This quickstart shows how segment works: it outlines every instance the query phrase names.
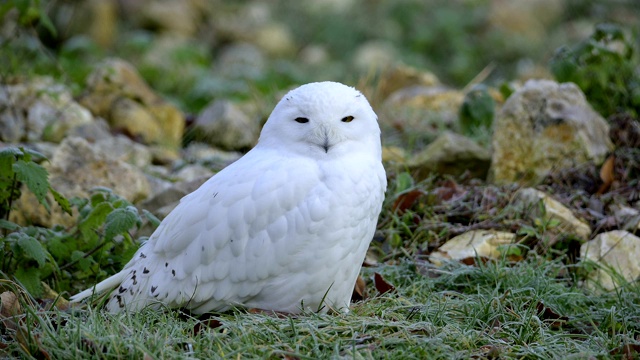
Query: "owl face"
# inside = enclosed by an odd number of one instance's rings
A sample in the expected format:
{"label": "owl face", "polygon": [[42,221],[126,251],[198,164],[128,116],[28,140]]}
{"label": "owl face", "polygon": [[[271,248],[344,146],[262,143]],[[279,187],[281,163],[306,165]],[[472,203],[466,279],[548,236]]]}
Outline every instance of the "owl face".
{"label": "owl face", "polygon": [[283,97],[275,108],[264,127],[258,145],[276,147],[293,151],[299,154],[319,158],[333,157],[345,154],[363,152],[376,154],[380,152],[380,131],[377,121],[377,117],[365,97],[358,91],[351,87],[332,82],[321,82],[308,84],[293,90]]}

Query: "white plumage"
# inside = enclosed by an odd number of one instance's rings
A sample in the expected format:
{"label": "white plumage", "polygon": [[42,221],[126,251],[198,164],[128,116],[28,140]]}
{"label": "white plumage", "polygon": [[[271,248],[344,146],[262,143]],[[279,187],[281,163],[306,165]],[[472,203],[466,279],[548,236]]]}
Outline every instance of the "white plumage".
{"label": "white plumage", "polygon": [[110,312],[137,311],[144,307],[184,307],[196,313],[226,310],[234,306],[297,313],[303,309],[313,311],[332,309],[347,311],[354,285],[375,230],[386,188],[386,176],[381,161],[380,131],[375,113],[363,95],[353,88],[334,82],[310,83],[291,91],[278,103],[263,128],[257,145],[243,157],[218,173],[193,192],[183,198],[121,272],[72,297],[72,301],[79,301],[93,294],[113,290],[106,306]]}

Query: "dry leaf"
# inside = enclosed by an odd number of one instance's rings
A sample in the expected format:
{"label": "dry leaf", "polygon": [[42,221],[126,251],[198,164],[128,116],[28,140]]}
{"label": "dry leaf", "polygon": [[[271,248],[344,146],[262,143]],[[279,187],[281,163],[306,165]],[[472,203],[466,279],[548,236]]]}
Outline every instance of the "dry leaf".
{"label": "dry leaf", "polygon": [[559,314],[553,310],[545,306],[543,302],[538,302],[536,308],[540,318],[544,320],[552,320],[549,327],[556,329],[560,328],[569,320],[567,316],[564,316]]}
{"label": "dry leaf", "polygon": [[395,212],[402,213],[413,206],[419,197],[423,195],[423,192],[419,190],[412,190],[405,193],[400,194],[395,201],[391,209]]}
{"label": "dry leaf", "polygon": [[352,295],[351,300],[351,302],[356,302],[365,300],[367,296],[366,295],[366,285],[364,279],[360,276],[358,276],[355,285]]}
{"label": "dry leaf", "polygon": [[395,287],[386,281],[378,272],[374,273],[374,281],[375,287],[379,294],[384,294],[390,292],[395,291]]}
{"label": "dry leaf", "polygon": [[597,192],[598,194],[602,194],[606,192],[610,187],[615,179],[614,164],[615,166],[615,157],[612,153],[603,164],[600,170],[600,177],[603,183],[600,187]]}

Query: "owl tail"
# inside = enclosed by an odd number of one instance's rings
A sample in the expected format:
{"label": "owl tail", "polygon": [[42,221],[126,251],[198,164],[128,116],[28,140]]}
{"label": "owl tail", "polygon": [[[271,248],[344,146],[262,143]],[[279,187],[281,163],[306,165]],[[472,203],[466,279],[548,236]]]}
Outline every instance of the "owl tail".
{"label": "owl tail", "polygon": [[93,287],[83,291],[71,297],[70,300],[72,302],[78,302],[93,295],[98,295],[115,288],[121,284],[124,280],[128,271],[123,270],[97,284]]}

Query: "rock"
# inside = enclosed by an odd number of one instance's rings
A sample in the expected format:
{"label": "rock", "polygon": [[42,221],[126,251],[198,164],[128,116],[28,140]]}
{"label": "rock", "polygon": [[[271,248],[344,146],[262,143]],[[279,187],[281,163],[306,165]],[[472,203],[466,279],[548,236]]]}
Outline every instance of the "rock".
{"label": "rock", "polygon": [[255,37],[253,37],[253,43],[263,50],[269,55],[276,57],[290,56],[296,52],[296,46],[290,29],[286,25],[279,23],[273,22],[263,26],[256,31]]}
{"label": "rock", "polygon": [[144,5],[140,6],[137,16],[141,26],[153,28],[169,33],[178,34],[185,37],[194,36],[201,21],[201,15],[198,6],[194,6],[194,1],[143,1]]}
{"label": "rock", "polygon": [[133,141],[127,137],[120,135],[117,136],[101,139],[94,143],[93,148],[97,153],[104,154],[109,157],[116,160],[122,161],[135,166],[138,168],[144,168],[152,163],[152,152],[145,146]]}
{"label": "rock", "polygon": [[[50,162],[45,166],[49,173],[49,178],[51,186],[68,198],[77,197],[83,198],[88,197],[92,188],[99,187],[106,187],[111,189],[117,194],[134,203],[145,199],[149,194],[149,184],[144,174],[136,168],[122,161],[113,159],[108,156],[97,151],[85,140],[81,138],[65,138],[56,151]],[[51,207],[51,215],[41,206],[30,192],[24,191],[16,206],[16,211],[12,212],[13,221],[22,224],[33,223],[48,227],[58,224],[65,226],[71,226],[75,222],[74,218],[63,213],[57,205]]]}
{"label": "rock", "polygon": [[491,159],[491,155],[489,151],[481,147],[474,141],[461,135],[459,135],[448,131],[443,133],[423,150],[410,159],[407,164],[409,168],[415,171],[418,179],[422,179],[426,178],[433,173],[459,176],[466,172],[473,177],[484,179],[488,171]]}
{"label": "rock", "polygon": [[63,85],[54,82],[51,78],[36,78],[25,83],[0,86],[0,128],[0,141],[15,142],[24,140],[31,141],[37,141],[41,140],[53,142],[60,142],[66,136],[67,132],[75,127],[93,122],[93,117],[89,111],[74,100],[69,89]]}
{"label": "rock", "polygon": [[441,85],[439,80],[433,73],[420,71],[415,68],[400,64],[386,69],[381,75],[378,87],[378,94],[381,99],[386,99],[391,94],[401,89],[417,86],[426,87],[433,87]]}
{"label": "rock", "polygon": [[194,191],[210,178],[210,176],[202,176],[188,181],[184,181],[173,184],[162,190],[140,204],[140,207],[149,211],[161,219],[163,219],[179,202],[181,198]]}
{"label": "rock", "polygon": [[372,72],[379,72],[393,65],[398,57],[397,52],[392,43],[386,41],[372,40],[361,45],[356,49],[353,58],[354,67],[360,72],[364,74],[368,74]]}
{"label": "rock", "polygon": [[181,168],[172,175],[180,181],[188,182],[196,179],[213,176],[215,174],[211,170],[204,166],[199,164],[190,164]]}
{"label": "rock", "polygon": [[608,134],[609,130],[607,123],[587,102],[583,93],[572,83],[559,84],[548,80],[530,80],[519,90],[512,94],[498,113],[494,122],[493,147],[493,155],[489,178],[495,184],[519,183],[525,185],[536,185],[553,169],[560,169],[593,162],[601,163],[612,147]]}
{"label": "rock", "polygon": [[[640,262],[637,261],[640,257],[640,238],[626,231],[618,230],[599,234],[592,240],[582,245],[580,249],[580,254],[582,261],[591,260],[604,268],[598,268],[589,274],[585,284],[589,288],[595,290],[603,289],[609,291],[613,290],[624,285],[628,282],[637,281],[640,276]],[[612,268],[623,278],[612,277],[608,268]]]}
{"label": "rock", "polygon": [[67,132],[67,136],[72,137],[78,137],[83,138],[89,142],[94,143],[97,141],[105,139],[109,139],[113,137],[110,131],[108,123],[102,118],[95,118],[93,122],[77,126],[71,129]]}
{"label": "rock", "polygon": [[257,46],[247,43],[234,43],[223,48],[218,58],[216,71],[230,78],[240,78],[253,79],[261,77],[266,72],[267,61],[263,52]]}
{"label": "rock", "polygon": [[87,82],[87,89],[79,101],[90,110],[93,114],[105,118],[111,125],[115,129],[130,135],[148,144],[156,144],[165,146],[176,151],[180,148],[184,129],[184,118],[176,107],[166,102],[153,92],[139,75],[134,67],[125,61],[118,59],[109,59],[98,65],[89,76]]}
{"label": "rock", "polygon": [[232,102],[228,100],[215,100],[206,107],[198,116],[193,126],[194,134],[196,138],[214,146],[229,150],[239,150],[249,148],[253,146],[257,140],[259,133],[259,127],[257,123],[250,118]]}
{"label": "rock", "polygon": [[199,163],[204,165],[208,168],[217,171],[221,170],[232,163],[239,159],[243,155],[239,152],[229,152],[220,150],[203,143],[196,142],[192,142],[182,151],[182,158],[191,163]]}
{"label": "rock", "polygon": [[385,121],[392,121],[392,126],[396,128],[402,128],[405,132],[414,133],[433,132],[435,128],[440,128],[444,125],[452,125],[457,122],[459,109],[462,104],[464,97],[463,92],[438,85],[434,86],[425,86],[417,85],[406,87],[394,92],[390,95],[384,103],[383,113]]}
{"label": "rock", "polygon": [[328,62],[330,58],[329,52],[326,46],[318,44],[311,44],[304,47],[300,52],[299,59],[305,64],[311,66],[317,66],[322,65]]}
{"label": "rock", "polygon": [[472,230],[450,239],[437,250],[431,253],[430,261],[440,267],[446,260],[464,260],[469,258],[474,259],[477,257],[493,259],[501,258],[503,247],[512,245],[516,237],[514,233],[486,230]]}
{"label": "rock", "polygon": [[[547,244],[549,246],[554,245],[563,235],[572,234],[585,241],[590,238],[592,231],[589,225],[584,221],[577,218],[569,209],[546,193],[532,188],[522,188],[515,195],[515,203],[525,207],[527,211],[526,216],[532,220],[540,219],[546,222],[553,220],[558,222],[557,226],[547,228],[547,235],[551,235]],[[542,202],[543,208],[540,209],[539,203]]]}

